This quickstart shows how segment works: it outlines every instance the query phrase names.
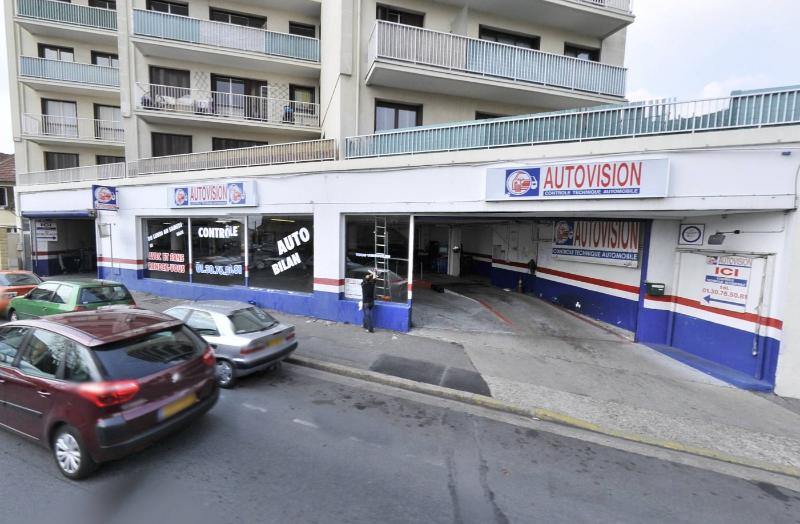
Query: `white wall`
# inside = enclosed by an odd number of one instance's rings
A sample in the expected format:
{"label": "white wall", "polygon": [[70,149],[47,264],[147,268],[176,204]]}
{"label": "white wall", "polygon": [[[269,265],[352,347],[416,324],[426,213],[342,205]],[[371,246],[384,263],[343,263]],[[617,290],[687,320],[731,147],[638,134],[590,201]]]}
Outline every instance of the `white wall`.
{"label": "white wall", "polygon": [[783,263],[776,273],[776,287],[780,290],[778,294],[776,308],[784,322],[783,331],[783,337],[777,371],[775,393],[782,396],[800,398],[800,269],[800,213],[794,211],[787,218],[787,231],[784,237],[784,250],[785,255]]}

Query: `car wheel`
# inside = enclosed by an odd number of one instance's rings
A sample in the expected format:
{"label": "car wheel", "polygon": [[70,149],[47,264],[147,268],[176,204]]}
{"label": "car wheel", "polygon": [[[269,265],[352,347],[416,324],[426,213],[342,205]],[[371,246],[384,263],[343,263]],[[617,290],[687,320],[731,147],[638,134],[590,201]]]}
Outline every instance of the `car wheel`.
{"label": "car wheel", "polygon": [[232,388],[234,385],[236,380],[235,373],[233,366],[229,361],[218,359],[216,363],[216,379],[219,386],[223,388]]}
{"label": "car wheel", "polygon": [[71,479],[76,480],[84,478],[89,475],[96,469],[97,465],[86,450],[81,438],[79,431],[71,426],[64,426],[59,428],[53,438],[52,445],[55,460],[58,467],[62,474]]}
{"label": "car wheel", "polygon": [[12,322],[15,321],[20,320],[16,311],[12,309],[11,311],[10,309],[8,316],[8,320]]}

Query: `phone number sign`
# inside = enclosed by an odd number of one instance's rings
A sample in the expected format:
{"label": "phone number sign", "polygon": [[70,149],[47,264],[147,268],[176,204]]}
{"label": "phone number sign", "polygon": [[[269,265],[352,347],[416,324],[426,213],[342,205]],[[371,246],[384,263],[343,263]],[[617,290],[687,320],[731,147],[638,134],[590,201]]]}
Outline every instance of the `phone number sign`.
{"label": "phone number sign", "polygon": [[739,256],[707,256],[706,261],[706,268],[701,290],[700,302],[705,305],[737,312],[745,312],[747,308],[749,285],[753,259],[749,257]]}

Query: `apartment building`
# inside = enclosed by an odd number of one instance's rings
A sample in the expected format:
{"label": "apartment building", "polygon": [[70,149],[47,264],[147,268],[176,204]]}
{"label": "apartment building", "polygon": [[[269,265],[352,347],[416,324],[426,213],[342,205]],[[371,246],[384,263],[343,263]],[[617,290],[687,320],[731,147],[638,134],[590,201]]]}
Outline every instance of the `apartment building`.
{"label": "apartment building", "polygon": [[415,323],[414,304],[426,304],[430,282],[473,278],[540,297],[630,332],[640,342],[739,386],[799,397],[800,327],[788,314],[800,289],[797,273],[797,177],[800,148],[800,89],[792,87],[736,92],[716,100],[625,102],[625,30],[634,20],[628,0],[374,0],[104,1],[13,0],[5,4],[18,179],[17,196],[33,267],[42,274],[88,272],[125,282],[131,288],[190,299],[229,298],[299,314],[351,323],[360,322],[358,282],[369,269],[379,271],[377,326],[406,331]]}

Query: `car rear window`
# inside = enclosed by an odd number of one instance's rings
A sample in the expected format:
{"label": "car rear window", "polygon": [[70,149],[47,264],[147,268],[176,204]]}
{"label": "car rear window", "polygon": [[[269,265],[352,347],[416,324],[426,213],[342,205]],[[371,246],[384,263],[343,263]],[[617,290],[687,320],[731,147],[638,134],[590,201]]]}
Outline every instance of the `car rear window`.
{"label": "car rear window", "polygon": [[81,289],[79,301],[80,304],[95,304],[99,303],[132,300],[132,298],[126,287],[122,285],[104,285],[102,286],[87,287]]}
{"label": "car rear window", "polygon": [[228,317],[231,322],[235,334],[240,334],[256,332],[272,327],[278,323],[273,317],[261,309],[253,307],[242,309],[236,311]]}
{"label": "car rear window", "polygon": [[206,345],[186,327],[180,326],[176,328],[157,332],[145,336],[98,348],[94,348],[94,353],[105,373],[106,378],[110,380],[138,379],[164,370],[201,355],[205,349]]}
{"label": "car rear window", "polygon": [[42,282],[36,275],[23,273],[8,273],[6,274],[0,274],[0,286],[28,286],[26,285],[36,286]]}

